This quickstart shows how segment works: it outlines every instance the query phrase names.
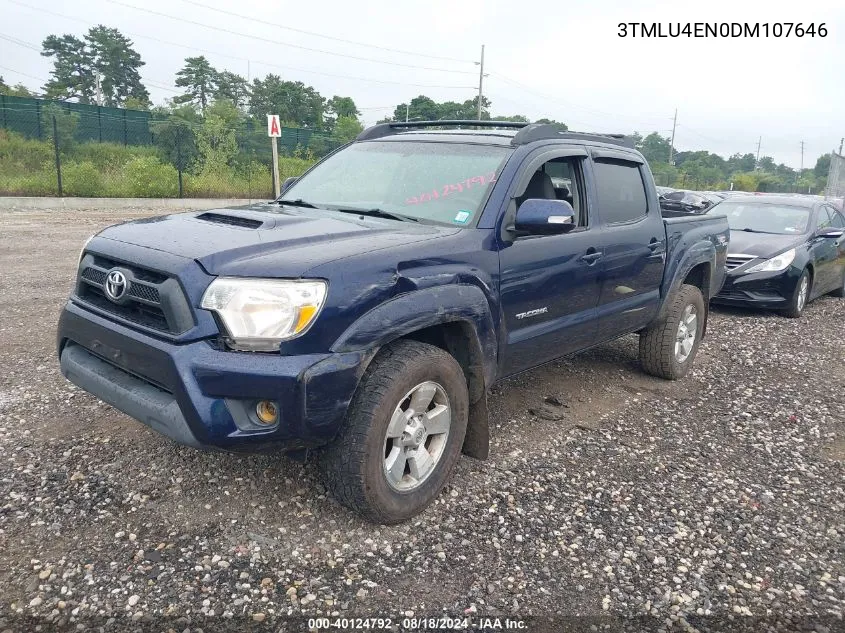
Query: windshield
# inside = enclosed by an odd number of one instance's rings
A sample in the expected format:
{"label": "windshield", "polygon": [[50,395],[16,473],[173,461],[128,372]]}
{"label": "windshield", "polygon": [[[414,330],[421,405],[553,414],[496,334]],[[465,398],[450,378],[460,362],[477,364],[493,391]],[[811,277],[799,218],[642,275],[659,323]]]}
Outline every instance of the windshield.
{"label": "windshield", "polygon": [[384,212],[456,226],[467,226],[473,224],[485,202],[505,161],[512,151],[508,148],[449,143],[423,142],[372,141],[353,144],[326,159],[284,192],[282,199],[303,201],[320,208],[366,210],[378,209]]}
{"label": "windshield", "polygon": [[807,232],[810,218],[810,209],[805,207],[742,201],[732,201],[728,200],[721,203],[713,209],[713,213],[726,214],[731,230],[743,230],[779,234],[799,234]]}

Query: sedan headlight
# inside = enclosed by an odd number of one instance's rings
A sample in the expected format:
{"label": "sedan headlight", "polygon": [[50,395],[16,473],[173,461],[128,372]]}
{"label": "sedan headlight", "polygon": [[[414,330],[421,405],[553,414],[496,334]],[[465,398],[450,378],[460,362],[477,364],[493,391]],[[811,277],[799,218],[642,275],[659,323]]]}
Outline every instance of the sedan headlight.
{"label": "sedan headlight", "polygon": [[775,272],[785,270],[793,261],[797,251],[793,248],[750,268],[745,272],[749,273],[764,272]]}
{"label": "sedan headlight", "polygon": [[275,351],[282,341],[294,338],[304,333],[315,319],[324,303],[326,292],[326,282],[319,280],[300,281],[290,280],[275,280],[222,277],[213,281],[203,295],[201,307],[215,312],[220,318],[226,330],[228,347],[244,351]]}

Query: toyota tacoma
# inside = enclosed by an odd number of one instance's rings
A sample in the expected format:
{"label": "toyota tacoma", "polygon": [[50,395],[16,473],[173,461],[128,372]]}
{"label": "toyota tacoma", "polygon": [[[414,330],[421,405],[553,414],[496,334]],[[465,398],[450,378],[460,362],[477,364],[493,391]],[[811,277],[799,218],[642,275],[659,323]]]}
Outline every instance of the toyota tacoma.
{"label": "toyota tacoma", "polygon": [[236,451],[287,451],[316,458],[328,488],[340,502],[372,521],[395,524],[423,511],[443,487],[462,452],[482,460],[488,453],[487,393],[496,381],[624,335],[638,333],[641,366],[649,374],[678,380],[689,371],[706,329],[709,301],[723,286],[729,229],[725,217],[714,215],[662,219],[653,177],[642,155],[622,136],[566,132],[553,125],[476,121],[380,123],[285,184],[277,200],[249,206],[161,216],[111,226],[88,240],[79,258],[77,283],[60,317],[57,340],[61,371],[74,384],[177,442],[197,448]]}

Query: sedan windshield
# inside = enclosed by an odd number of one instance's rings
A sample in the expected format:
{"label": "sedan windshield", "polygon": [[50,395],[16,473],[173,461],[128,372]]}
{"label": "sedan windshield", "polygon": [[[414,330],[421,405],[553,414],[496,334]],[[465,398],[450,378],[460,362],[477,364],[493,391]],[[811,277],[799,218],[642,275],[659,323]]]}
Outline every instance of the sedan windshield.
{"label": "sedan windshield", "polygon": [[509,148],[452,143],[405,141],[370,141],[353,144],[326,159],[284,192],[283,199],[320,208],[360,212],[384,217],[392,213],[397,219],[406,218],[462,226],[473,225],[511,151]]}
{"label": "sedan windshield", "polygon": [[801,234],[807,231],[810,218],[810,209],[805,207],[763,203],[755,201],[726,200],[713,209],[712,213],[726,215],[731,230],[781,234]]}

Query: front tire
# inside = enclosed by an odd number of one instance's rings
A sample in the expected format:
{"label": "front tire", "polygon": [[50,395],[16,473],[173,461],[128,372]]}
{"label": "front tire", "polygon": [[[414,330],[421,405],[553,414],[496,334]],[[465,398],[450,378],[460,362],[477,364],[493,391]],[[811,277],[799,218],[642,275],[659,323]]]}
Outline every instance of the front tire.
{"label": "front tire", "polygon": [[674,295],[663,319],[640,334],[639,355],[642,367],[649,374],[666,379],[677,380],[686,375],[692,365],[703,335],[706,316],[704,300],[699,288],[688,284],[683,284]]}
{"label": "front tire", "polygon": [[467,384],[462,368],[451,355],[437,347],[415,341],[401,340],[388,346],[379,353],[367,369],[351,403],[343,429],[334,442],[319,453],[318,462],[326,486],[340,503],[376,523],[393,524],[407,520],[425,509],[442,489],[458,460],[466,431],[469,406]]}
{"label": "front tire", "polygon": [[783,313],[790,318],[797,318],[801,316],[809,300],[810,294],[812,287],[812,279],[809,271],[805,269],[799,279],[790,301],[789,307]]}

